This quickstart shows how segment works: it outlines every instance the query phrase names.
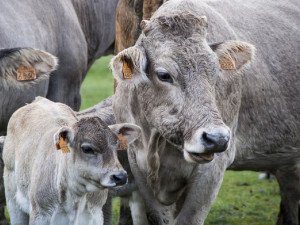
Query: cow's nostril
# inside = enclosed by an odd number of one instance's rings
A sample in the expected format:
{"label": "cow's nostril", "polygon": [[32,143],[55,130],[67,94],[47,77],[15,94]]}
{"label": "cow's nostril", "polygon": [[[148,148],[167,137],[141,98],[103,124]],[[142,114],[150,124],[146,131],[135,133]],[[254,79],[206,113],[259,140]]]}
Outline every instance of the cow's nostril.
{"label": "cow's nostril", "polygon": [[212,152],[222,152],[226,150],[228,146],[229,140],[230,139],[228,134],[218,133],[211,133],[203,132],[202,137],[202,142],[207,151]]}
{"label": "cow's nostril", "polygon": [[122,172],[122,173],[112,175],[112,177],[111,177],[114,183],[118,186],[118,185],[122,185],[126,184],[128,176],[127,173]]}
{"label": "cow's nostril", "polygon": [[215,142],[213,137],[207,133],[205,132],[203,132],[202,137],[203,145],[204,143],[205,147],[210,148],[214,147],[215,143],[214,145]]}

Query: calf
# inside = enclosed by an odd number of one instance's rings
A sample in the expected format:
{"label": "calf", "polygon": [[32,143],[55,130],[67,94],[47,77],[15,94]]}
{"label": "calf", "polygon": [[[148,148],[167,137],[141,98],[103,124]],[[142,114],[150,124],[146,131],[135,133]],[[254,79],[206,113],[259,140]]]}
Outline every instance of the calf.
{"label": "calf", "polygon": [[117,134],[122,135],[130,143],[140,135],[140,128],[134,125],[126,124],[106,125],[99,117],[91,117],[78,119],[72,109],[62,103],[54,103],[39,96],[34,102],[21,108],[12,115],[8,125],[8,131],[3,150],[4,170],[4,181],[7,201],[7,205],[11,220],[11,224],[57,224],[103,224],[102,207],[106,200],[109,188],[125,184],[127,180],[127,175],[118,161],[116,150],[120,143]]}

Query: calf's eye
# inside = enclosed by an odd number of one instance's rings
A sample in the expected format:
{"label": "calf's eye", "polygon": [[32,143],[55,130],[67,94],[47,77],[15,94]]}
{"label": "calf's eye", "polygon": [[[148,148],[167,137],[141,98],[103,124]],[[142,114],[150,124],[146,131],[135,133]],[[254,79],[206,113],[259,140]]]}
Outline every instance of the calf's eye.
{"label": "calf's eye", "polygon": [[91,148],[87,146],[82,146],[81,149],[83,153],[88,154],[95,154],[94,150]]}
{"label": "calf's eye", "polygon": [[166,72],[158,72],[157,75],[158,79],[164,82],[174,83],[173,82],[173,80],[171,76]]}

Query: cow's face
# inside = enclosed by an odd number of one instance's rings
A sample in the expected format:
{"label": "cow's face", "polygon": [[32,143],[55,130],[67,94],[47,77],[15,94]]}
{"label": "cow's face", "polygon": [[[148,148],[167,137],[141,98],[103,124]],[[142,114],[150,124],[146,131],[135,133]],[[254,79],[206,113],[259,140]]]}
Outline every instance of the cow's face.
{"label": "cow's face", "polygon": [[233,76],[237,71],[250,61],[253,55],[254,47],[249,44],[238,41],[230,41],[210,46],[206,41],[206,34],[207,24],[206,17],[199,18],[191,14],[185,14],[155,17],[148,21],[142,21],[143,33],[135,46],[127,49],[118,54],[111,62],[114,76],[120,84],[136,89],[140,106],[143,110],[148,122],[152,125],[168,140],[176,144],[183,145],[184,158],[189,162],[195,162],[199,163],[208,162],[213,159],[213,153],[222,152],[228,148],[231,134],[229,127],[224,124],[217,106],[215,90],[216,84],[220,79],[226,79],[229,75]]}
{"label": "cow's face", "polygon": [[93,117],[89,118],[84,118],[79,121],[72,127],[62,127],[54,136],[55,143],[61,143],[60,136],[68,143],[71,152],[65,154],[72,159],[67,162],[71,164],[67,166],[73,171],[69,171],[72,175],[74,179],[88,191],[96,191],[99,189],[112,187],[126,184],[127,180],[127,174],[118,161],[117,152],[120,142],[116,134],[122,134],[125,139],[130,143],[136,139],[140,134],[140,128],[134,125],[128,124],[119,124],[108,126],[97,117]]}

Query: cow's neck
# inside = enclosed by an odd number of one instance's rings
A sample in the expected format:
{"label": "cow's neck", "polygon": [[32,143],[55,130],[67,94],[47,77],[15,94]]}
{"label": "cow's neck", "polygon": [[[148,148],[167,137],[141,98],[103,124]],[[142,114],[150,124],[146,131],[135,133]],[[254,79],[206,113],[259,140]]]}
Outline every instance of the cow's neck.
{"label": "cow's neck", "polygon": [[[58,163],[56,165],[56,179],[57,189],[61,193],[57,193],[59,194],[60,203],[62,204],[68,200],[66,199],[71,197],[69,196],[72,196],[74,202],[80,198],[86,194],[87,192],[85,184],[87,182],[80,182],[80,176],[74,172],[73,168],[69,168],[70,162],[71,159],[69,157],[69,161],[66,157],[58,157],[57,159]],[[66,154],[70,154],[72,153],[68,153]]]}
{"label": "cow's neck", "polygon": [[115,1],[95,0],[90,1],[76,0],[71,0],[73,3],[80,24],[85,37],[88,49],[88,68],[98,58],[103,55],[105,55],[113,53],[113,48],[111,50],[111,46],[113,47],[114,39],[115,27],[114,28],[115,20],[115,16],[114,12],[116,7]]}

